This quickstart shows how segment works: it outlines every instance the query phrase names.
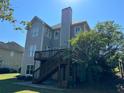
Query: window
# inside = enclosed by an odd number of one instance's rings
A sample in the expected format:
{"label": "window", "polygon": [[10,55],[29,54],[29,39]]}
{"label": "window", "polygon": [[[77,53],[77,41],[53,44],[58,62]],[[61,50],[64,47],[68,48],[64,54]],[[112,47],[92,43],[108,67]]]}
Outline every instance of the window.
{"label": "window", "polygon": [[39,30],[38,26],[37,28],[32,28],[32,37],[34,37],[38,36]]}
{"label": "window", "polygon": [[51,39],[52,38],[52,34],[49,28],[46,28],[46,36]]}
{"label": "window", "polygon": [[60,32],[56,31],[54,33],[54,39],[58,39],[59,35],[59,33]]}
{"label": "window", "polygon": [[12,50],[10,53],[11,58],[12,57],[14,56],[14,52]]}
{"label": "window", "polygon": [[77,35],[81,30],[82,29],[78,26],[76,27],[75,28],[75,35]]}
{"label": "window", "polygon": [[26,74],[33,74],[33,65],[27,65]]}
{"label": "window", "polygon": [[32,57],[33,57],[36,50],[36,45],[31,45],[33,46],[30,46],[29,52],[29,56]]}
{"label": "window", "polygon": [[46,31],[46,35],[49,39],[49,31]]}

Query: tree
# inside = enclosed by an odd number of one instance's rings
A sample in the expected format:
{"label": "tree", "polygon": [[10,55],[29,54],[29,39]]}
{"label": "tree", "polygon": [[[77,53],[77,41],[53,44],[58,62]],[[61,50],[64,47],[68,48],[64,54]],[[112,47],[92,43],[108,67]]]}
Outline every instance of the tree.
{"label": "tree", "polygon": [[15,22],[13,15],[14,10],[10,5],[10,0],[0,0],[0,20],[3,21],[5,20],[11,22]]}
{"label": "tree", "polygon": [[111,73],[112,72],[114,68],[118,66],[119,59],[119,55],[121,55],[124,49],[124,35],[121,30],[122,30],[120,26],[112,21],[105,21],[107,22],[102,22],[97,24],[94,30],[86,32],[82,32],[78,34],[79,35],[71,40],[71,41],[73,57],[72,57],[74,62],[81,63],[84,65],[87,73],[87,78],[88,78],[95,77],[89,80],[95,81],[94,80],[94,79],[98,80],[103,74]]}
{"label": "tree", "polygon": [[[10,4],[10,0],[0,0],[0,20],[3,21],[7,21],[13,24],[14,24],[15,27],[14,26],[15,30],[21,30],[24,28],[22,26],[26,27],[24,26],[28,27],[27,26],[31,27],[31,23],[26,21],[21,21],[19,22],[14,18],[13,14],[14,10]],[[15,25],[16,24],[18,23],[21,25],[19,26]]]}

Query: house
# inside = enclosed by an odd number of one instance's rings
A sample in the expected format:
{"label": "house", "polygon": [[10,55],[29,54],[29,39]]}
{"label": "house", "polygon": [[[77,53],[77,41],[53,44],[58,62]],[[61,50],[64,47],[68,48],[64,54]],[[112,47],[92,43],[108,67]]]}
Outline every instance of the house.
{"label": "house", "polygon": [[[91,29],[86,21],[82,21],[76,22],[77,21],[72,21],[72,11],[71,7],[67,7],[62,10],[62,16],[61,23],[53,26],[49,26],[49,25],[39,18],[35,16],[31,21],[32,25],[30,28],[28,28],[27,36],[25,45],[25,49],[24,58],[23,58],[21,74],[24,75],[31,75],[33,74],[34,79],[38,82],[36,83],[43,81],[48,77],[53,76],[53,78],[57,78],[57,76],[60,77],[59,79],[62,81],[61,79],[60,79],[62,76],[64,80],[66,76],[65,76],[66,73],[65,72],[68,68],[69,69],[69,66],[67,66],[65,67],[64,64],[62,68],[67,68],[67,69],[58,70],[59,67],[58,66],[59,64],[55,62],[60,62],[53,60],[57,58],[52,59],[48,58],[49,62],[45,62],[46,65],[43,65],[45,60],[40,60],[38,63],[38,59],[35,63],[34,60],[34,55],[35,51],[43,51],[42,57],[43,56],[45,56],[47,54],[48,57],[48,54],[55,56],[53,57],[58,57],[53,55],[53,54],[57,52],[57,48],[59,50],[66,48],[70,48],[69,40],[74,37],[81,31],[88,31]],[[45,69],[49,70],[49,74],[44,72]],[[43,79],[39,76],[42,74],[44,74]],[[61,72],[63,72],[65,73],[60,75]],[[67,72],[68,74],[69,70]],[[36,79],[39,78],[39,80]],[[52,67],[53,65],[53,69]],[[34,71],[34,75],[33,73]],[[54,76],[53,74],[54,72]],[[62,83],[64,82],[60,82]],[[47,52],[48,51],[50,52]]]}
{"label": "house", "polygon": [[15,42],[7,42],[9,43],[0,42],[0,68],[8,68],[16,70],[20,70],[19,69],[21,66],[22,59],[24,51],[24,48]]}

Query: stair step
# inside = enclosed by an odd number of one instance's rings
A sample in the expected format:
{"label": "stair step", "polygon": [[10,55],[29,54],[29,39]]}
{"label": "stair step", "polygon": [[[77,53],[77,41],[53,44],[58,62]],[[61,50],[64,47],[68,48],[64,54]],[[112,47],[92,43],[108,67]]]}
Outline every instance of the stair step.
{"label": "stair step", "polygon": [[[40,75],[38,79],[34,79],[33,82],[34,83],[38,83],[36,84],[40,83],[44,82],[43,81],[47,79],[57,71],[59,69],[57,69],[60,64],[68,64],[66,62],[60,61],[61,57],[61,55],[62,51],[60,50],[54,50],[56,51],[51,51],[50,50],[51,54],[54,54],[52,56],[50,55],[50,58],[49,56],[46,60],[45,58],[46,62],[44,62],[40,68],[41,69],[36,69],[38,70],[34,71],[34,75],[36,72],[37,74],[39,70],[40,71]],[[38,55],[37,53],[37,56],[35,56],[40,58],[41,58],[40,60],[39,58],[40,62],[42,58]],[[43,53],[49,54],[49,53],[46,53],[48,52],[50,51],[47,51],[45,52],[44,50]],[[39,53],[40,55],[44,55],[40,52],[36,52]],[[34,58],[37,59],[38,59],[38,58]]]}

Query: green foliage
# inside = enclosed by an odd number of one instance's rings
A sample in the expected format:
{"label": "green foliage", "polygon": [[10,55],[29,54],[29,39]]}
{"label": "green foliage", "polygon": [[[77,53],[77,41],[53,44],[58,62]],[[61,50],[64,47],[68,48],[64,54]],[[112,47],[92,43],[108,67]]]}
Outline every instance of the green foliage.
{"label": "green foliage", "polygon": [[[23,21],[19,22],[14,18],[13,14],[14,10],[11,5],[10,2],[10,0],[0,0],[0,21],[7,21],[13,24],[16,31],[17,30],[24,30],[24,28],[27,29],[24,27],[31,27],[31,23],[26,21]],[[18,22],[19,24],[17,27]],[[16,24],[16,25],[15,26],[15,24]]]}
{"label": "green foliage", "polygon": [[[94,30],[86,32],[82,32],[76,37],[71,40],[72,50],[73,57],[72,57],[74,62],[78,62],[84,64],[87,71],[90,75],[90,77],[95,76],[95,78],[100,77],[101,73],[106,72],[110,72],[119,65],[118,64],[120,58],[123,53],[124,47],[124,35],[121,30],[122,30],[120,26],[112,21],[105,21],[107,22],[102,22],[97,24]],[[92,73],[92,74],[90,73],[91,71]]]}
{"label": "green foliage", "polygon": [[90,31],[88,32],[82,32],[75,38],[71,40],[71,44],[73,47],[73,49],[74,59],[76,59],[77,61],[81,60],[79,61],[85,62],[89,62],[94,59],[99,55],[99,50],[106,45],[104,43],[105,39],[101,37],[101,34],[94,31]]}
{"label": "green foliage", "polygon": [[10,5],[10,0],[0,0],[0,20],[3,21],[5,20],[13,23],[17,20],[14,20],[13,15],[14,10]]}

